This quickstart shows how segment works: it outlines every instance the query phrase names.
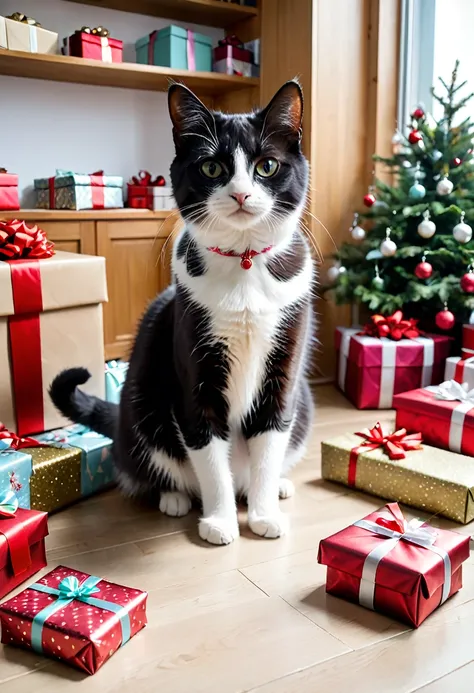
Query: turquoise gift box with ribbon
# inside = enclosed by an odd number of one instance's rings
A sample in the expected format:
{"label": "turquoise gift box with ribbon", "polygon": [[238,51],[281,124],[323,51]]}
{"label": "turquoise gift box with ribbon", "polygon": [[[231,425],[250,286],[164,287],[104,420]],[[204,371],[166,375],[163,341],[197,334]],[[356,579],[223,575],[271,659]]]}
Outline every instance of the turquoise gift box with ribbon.
{"label": "turquoise gift box with ribbon", "polygon": [[106,363],[105,368],[105,384],[106,400],[118,404],[120,400],[120,396],[126,377],[128,369],[128,362],[116,361],[113,360]]}
{"label": "turquoise gift box with ribbon", "polygon": [[8,440],[4,440],[0,439],[0,497],[10,491],[15,492],[20,508],[30,509],[30,478],[32,474],[32,456],[20,450],[15,450],[11,448]]}
{"label": "turquoise gift box with ribbon", "polygon": [[171,25],[158,31],[154,31],[138,40],[135,44],[137,63],[161,66],[177,69],[195,71],[212,71],[212,41],[211,37],[176,26]]}
{"label": "turquoise gift box with ribbon", "polygon": [[146,610],[147,592],[122,586],[82,572],[59,566],[26,589],[0,606],[0,618],[3,644],[21,647],[57,659],[92,675],[121,647],[146,626],[147,620]]}

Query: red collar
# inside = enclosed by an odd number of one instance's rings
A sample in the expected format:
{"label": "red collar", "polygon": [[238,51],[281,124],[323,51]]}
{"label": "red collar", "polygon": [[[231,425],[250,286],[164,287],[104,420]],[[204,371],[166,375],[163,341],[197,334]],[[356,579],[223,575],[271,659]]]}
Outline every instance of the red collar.
{"label": "red collar", "polygon": [[229,257],[237,257],[241,258],[240,264],[242,269],[249,270],[252,266],[252,258],[260,254],[263,254],[271,250],[273,247],[271,245],[259,251],[248,249],[241,253],[237,253],[233,251],[223,251],[217,247],[209,247],[208,250],[222,256]]}

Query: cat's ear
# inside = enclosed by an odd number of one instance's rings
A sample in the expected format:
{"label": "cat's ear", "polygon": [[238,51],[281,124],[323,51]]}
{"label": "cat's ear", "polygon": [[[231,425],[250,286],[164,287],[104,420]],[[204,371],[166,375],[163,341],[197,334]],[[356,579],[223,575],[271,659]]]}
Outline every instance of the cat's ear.
{"label": "cat's ear", "polygon": [[263,131],[281,134],[289,134],[301,139],[302,129],[303,107],[303,95],[302,90],[297,81],[293,80],[287,82],[279,89],[266,107],[261,113],[263,120]]}
{"label": "cat's ear", "polygon": [[173,84],[169,87],[168,94],[168,103],[170,116],[173,124],[173,135],[177,144],[181,135],[186,132],[190,133],[209,128],[209,123],[213,121],[212,115],[207,108],[193,92],[183,85],[179,84]]}

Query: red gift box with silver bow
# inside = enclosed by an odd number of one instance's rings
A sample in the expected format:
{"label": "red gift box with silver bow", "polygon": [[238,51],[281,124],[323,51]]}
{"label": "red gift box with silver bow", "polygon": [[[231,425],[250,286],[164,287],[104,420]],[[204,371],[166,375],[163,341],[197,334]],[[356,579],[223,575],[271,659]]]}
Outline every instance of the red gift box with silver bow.
{"label": "red gift box with silver bow", "polygon": [[415,519],[407,521],[397,503],[391,503],[320,542],[318,557],[318,562],[327,566],[326,592],[384,614],[413,626],[417,627],[439,606],[462,587],[462,563],[469,557],[469,537],[453,532],[434,528],[420,520]]}
{"label": "red gift box with silver bow", "polygon": [[452,338],[442,335],[422,335],[416,326],[415,321],[404,320],[401,311],[397,311],[392,317],[374,316],[365,328],[336,328],[335,343],[337,359],[337,380],[339,387],[358,409],[391,409],[394,395],[423,386],[439,383],[443,379],[445,362],[450,353]]}
{"label": "red gift box with silver bow", "polygon": [[397,427],[404,427],[411,431],[421,432],[424,441],[433,446],[470,456],[474,456],[474,391],[453,380],[443,382],[439,385],[426,388],[421,388],[398,395],[394,399],[394,407],[397,411],[396,420]]}

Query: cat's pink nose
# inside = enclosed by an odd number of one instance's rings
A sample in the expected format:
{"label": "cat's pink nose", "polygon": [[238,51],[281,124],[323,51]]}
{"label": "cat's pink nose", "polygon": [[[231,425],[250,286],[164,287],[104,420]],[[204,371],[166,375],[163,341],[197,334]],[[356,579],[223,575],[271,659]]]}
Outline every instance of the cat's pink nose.
{"label": "cat's pink nose", "polygon": [[233,199],[237,201],[240,206],[243,206],[244,202],[251,196],[249,193],[237,193],[229,195],[233,198]]}

